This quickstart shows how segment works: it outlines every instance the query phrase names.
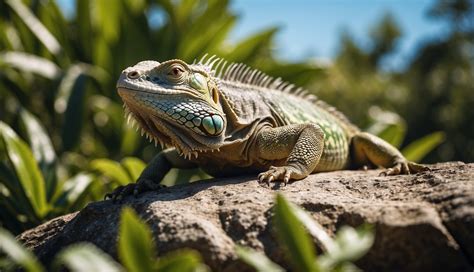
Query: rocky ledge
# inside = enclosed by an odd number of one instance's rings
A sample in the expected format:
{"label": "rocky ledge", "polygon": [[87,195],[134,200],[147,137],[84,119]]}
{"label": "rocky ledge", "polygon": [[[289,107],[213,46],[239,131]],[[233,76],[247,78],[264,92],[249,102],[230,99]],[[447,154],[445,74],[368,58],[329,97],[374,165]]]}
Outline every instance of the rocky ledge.
{"label": "rocky ledge", "polygon": [[273,260],[287,267],[287,262],[275,240],[271,224],[272,207],[276,191],[283,193],[289,200],[303,207],[332,235],[342,225],[357,226],[365,222],[374,224],[376,238],[373,248],[356,265],[367,271],[472,271],[474,264],[474,164],[451,162],[431,165],[432,171],[411,175],[379,177],[380,170],[360,171],[343,171],[315,174],[284,187],[270,188],[258,184],[254,177],[240,177],[207,180],[165,189],[159,192],[149,192],[138,198],[127,198],[120,204],[104,201],[90,204],[78,213],[62,216],[21,234],[18,239],[31,249],[46,263],[63,247],[79,241],[91,242],[113,256],[117,256],[116,241],[121,208],[126,205],[134,208],[151,227],[158,250],[161,254],[180,248],[186,247],[198,250],[208,265],[215,271],[243,271],[247,267],[237,260],[234,250],[236,244],[248,246],[264,252]]}

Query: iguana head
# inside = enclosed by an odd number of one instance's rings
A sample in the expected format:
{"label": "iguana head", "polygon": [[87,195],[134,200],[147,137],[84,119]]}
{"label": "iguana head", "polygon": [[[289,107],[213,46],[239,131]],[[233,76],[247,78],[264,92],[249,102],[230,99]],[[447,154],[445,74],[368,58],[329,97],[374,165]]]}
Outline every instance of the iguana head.
{"label": "iguana head", "polygon": [[190,65],[180,60],[171,60],[161,63],[154,61],[143,61],[123,71],[117,83],[118,92],[124,102],[127,111],[138,123],[147,137],[167,146],[173,146],[186,156],[197,155],[198,152],[218,149],[224,140],[224,132],[226,125],[226,120],[219,99],[218,85],[204,65]]}

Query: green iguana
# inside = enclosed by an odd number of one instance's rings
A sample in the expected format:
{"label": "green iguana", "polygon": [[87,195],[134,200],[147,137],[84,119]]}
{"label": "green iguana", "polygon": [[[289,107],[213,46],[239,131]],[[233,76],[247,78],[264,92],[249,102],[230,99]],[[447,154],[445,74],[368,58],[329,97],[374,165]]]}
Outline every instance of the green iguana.
{"label": "green iguana", "polygon": [[160,188],[159,183],[171,168],[192,168],[199,167],[211,175],[217,177],[257,173],[260,182],[268,183],[278,181],[286,182],[305,178],[311,173],[373,166],[386,167],[382,175],[410,174],[429,169],[424,166],[406,160],[398,150],[380,138],[361,131],[337,110],[304,90],[277,78],[273,78],[243,64],[229,63],[213,56],[190,65],[177,59],[160,63],[155,61],[143,61],[123,71],[117,83],[118,92],[123,101],[128,118],[136,121],[146,137],[165,148],[150,162],[136,182],[116,189],[105,197],[115,200],[129,195]]}

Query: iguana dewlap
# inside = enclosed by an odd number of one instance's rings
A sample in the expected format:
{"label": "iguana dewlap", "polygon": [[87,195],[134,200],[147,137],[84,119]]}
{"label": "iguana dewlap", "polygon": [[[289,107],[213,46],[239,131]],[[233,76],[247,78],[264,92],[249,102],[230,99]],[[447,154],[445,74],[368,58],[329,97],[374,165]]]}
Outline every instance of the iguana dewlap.
{"label": "iguana dewlap", "polygon": [[351,123],[338,111],[304,90],[279,79],[275,79],[242,64],[229,64],[221,59],[213,57],[195,64],[188,64],[180,60],[170,60],[165,62],[143,61],[123,71],[117,83],[118,92],[123,101],[129,118],[134,119],[149,139],[167,148],[160,152],[149,164],[136,182],[116,189],[109,197],[115,199],[160,187],[159,183],[171,168],[191,168],[198,167],[215,177],[258,173],[260,182],[282,181],[286,183],[290,180],[302,179],[312,173],[332,170],[359,168],[365,166],[377,166],[387,168],[382,174],[389,175],[415,173],[426,169],[426,167],[407,161],[397,149],[378,137],[361,131]]}

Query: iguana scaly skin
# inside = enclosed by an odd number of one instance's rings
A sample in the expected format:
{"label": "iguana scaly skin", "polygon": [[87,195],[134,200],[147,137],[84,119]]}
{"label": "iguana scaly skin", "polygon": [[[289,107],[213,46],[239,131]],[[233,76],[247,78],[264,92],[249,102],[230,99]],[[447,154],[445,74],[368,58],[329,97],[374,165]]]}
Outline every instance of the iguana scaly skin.
{"label": "iguana scaly skin", "polygon": [[107,195],[115,200],[125,196],[159,188],[159,183],[171,168],[190,168],[199,167],[214,177],[259,173],[259,181],[264,182],[298,180],[316,172],[375,166],[388,168],[381,173],[387,175],[416,173],[428,168],[406,160],[398,150],[380,138],[361,131],[335,109],[304,90],[281,80],[272,78],[257,70],[252,69],[242,64],[228,64],[215,56],[194,64],[188,64],[180,60],[170,60],[165,62],[143,61],[123,71],[117,83],[118,92],[122,99],[129,119],[135,120],[149,139],[166,148],[151,161],[136,182],[116,189],[113,193]]}

